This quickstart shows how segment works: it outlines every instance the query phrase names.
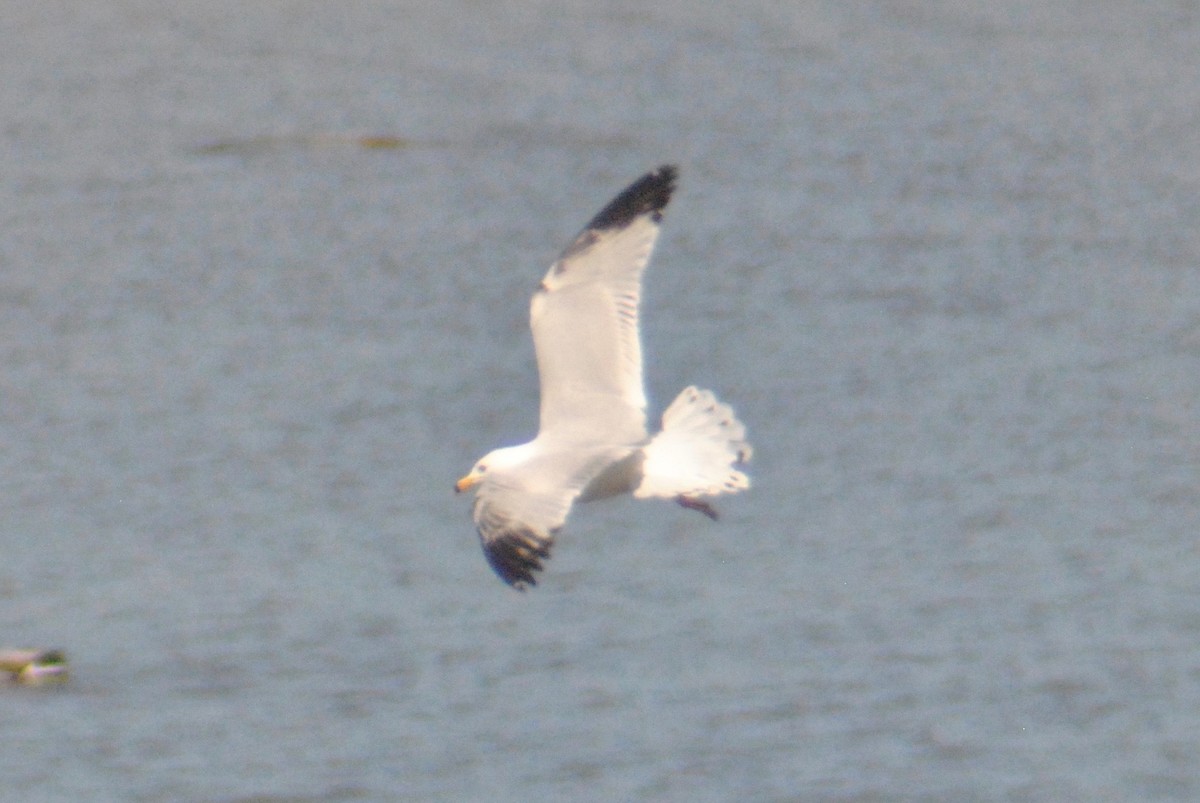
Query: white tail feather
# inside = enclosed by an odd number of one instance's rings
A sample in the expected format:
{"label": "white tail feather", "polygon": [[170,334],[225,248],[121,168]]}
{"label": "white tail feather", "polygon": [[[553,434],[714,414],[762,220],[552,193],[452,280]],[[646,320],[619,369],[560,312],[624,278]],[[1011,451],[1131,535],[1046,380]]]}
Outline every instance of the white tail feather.
{"label": "white tail feather", "polygon": [[669,498],[709,496],[740,491],[749,487],[750,479],[733,465],[748,462],[753,451],[745,439],[745,427],[736,417],[731,407],[720,402],[712,392],[691,386],[682,391],[663,414],[662,429],[644,449],[643,478],[633,495],[638,498],[657,497]]}

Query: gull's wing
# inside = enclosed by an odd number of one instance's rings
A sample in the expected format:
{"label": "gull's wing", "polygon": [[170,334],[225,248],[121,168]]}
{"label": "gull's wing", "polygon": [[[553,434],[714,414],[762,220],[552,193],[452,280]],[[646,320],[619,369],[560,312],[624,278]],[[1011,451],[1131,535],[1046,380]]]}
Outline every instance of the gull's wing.
{"label": "gull's wing", "polygon": [[512,497],[502,489],[494,489],[491,493],[482,488],[476,497],[473,509],[473,516],[485,556],[493,570],[508,584],[523,588],[525,584],[536,585],[533,572],[542,570],[542,560],[547,559],[554,539],[564,522],[578,492],[568,495],[541,494]]}
{"label": "gull's wing", "polygon": [[492,472],[479,484],[472,513],[485,555],[491,567],[508,584],[523,588],[525,584],[536,585],[533,571],[542,571],[542,560],[547,559],[555,537],[563,525],[576,499],[591,480],[623,452],[610,449],[545,451],[511,472],[500,469]]}
{"label": "gull's wing", "polygon": [[662,212],[673,192],[677,170],[665,165],[635,181],[597,214],[552,266],[534,295],[531,305],[531,324],[541,386],[540,437],[550,434],[568,440],[595,440],[631,443],[645,438],[645,406],[638,314],[642,274],[657,239]]}

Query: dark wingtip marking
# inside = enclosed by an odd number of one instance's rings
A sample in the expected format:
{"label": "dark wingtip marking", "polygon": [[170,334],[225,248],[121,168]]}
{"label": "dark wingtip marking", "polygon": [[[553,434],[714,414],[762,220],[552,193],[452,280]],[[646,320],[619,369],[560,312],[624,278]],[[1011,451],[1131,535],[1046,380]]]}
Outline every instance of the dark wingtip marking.
{"label": "dark wingtip marking", "polygon": [[520,590],[524,590],[525,585],[535,586],[537,582],[532,572],[543,570],[542,560],[549,558],[551,542],[528,531],[511,531],[503,534],[484,545],[484,552],[490,566],[502,580]]}
{"label": "dark wingtip marking", "polygon": [[667,205],[675,188],[678,171],[674,165],[664,165],[644,175],[634,182],[624,190],[597,214],[587,225],[586,229],[601,229],[620,228],[629,224],[638,216],[649,213],[653,215],[656,222],[661,219],[661,211]]}

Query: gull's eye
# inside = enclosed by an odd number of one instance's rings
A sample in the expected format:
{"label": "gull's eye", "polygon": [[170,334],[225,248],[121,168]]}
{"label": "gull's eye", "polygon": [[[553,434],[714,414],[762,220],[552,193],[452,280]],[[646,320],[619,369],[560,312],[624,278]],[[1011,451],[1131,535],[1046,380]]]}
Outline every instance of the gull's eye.
{"label": "gull's eye", "polygon": [[487,470],[487,466],[482,464],[477,467],[477,473],[481,474],[486,473]]}

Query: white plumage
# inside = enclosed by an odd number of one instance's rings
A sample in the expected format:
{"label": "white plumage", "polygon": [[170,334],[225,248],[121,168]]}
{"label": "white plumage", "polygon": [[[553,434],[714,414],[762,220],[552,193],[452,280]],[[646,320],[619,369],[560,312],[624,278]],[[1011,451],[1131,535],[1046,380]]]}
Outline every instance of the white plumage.
{"label": "white plumage", "polygon": [[538,436],[527,444],[497,449],[484,456],[456,485],[456,490],[477,489],[472,513],[489,563],[501,578],[519,588],[536,583],[535,576],[574,503],[629,493],[639,498],[664,497],[716,519],[716,513],[704,498],[749,488],[749,478],[736,467],[751,458],[743,423],[709,391],[688,387],[664,412],[662,431],[650,439],[647,432],[638,317],[642,276],[658,235],[662,214],[674,189],[676,169],[665,165],[635,181],[597,214],[551,267],[532,298],[530,318],[542,393]]}

